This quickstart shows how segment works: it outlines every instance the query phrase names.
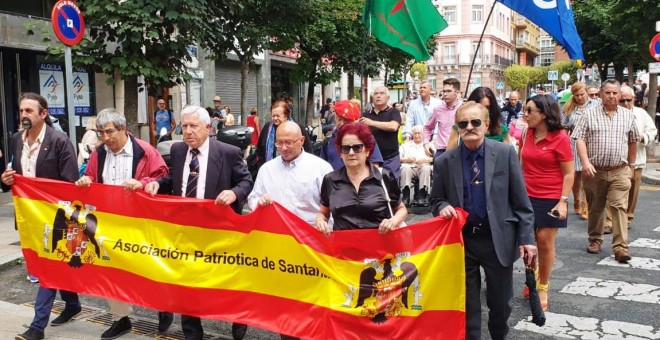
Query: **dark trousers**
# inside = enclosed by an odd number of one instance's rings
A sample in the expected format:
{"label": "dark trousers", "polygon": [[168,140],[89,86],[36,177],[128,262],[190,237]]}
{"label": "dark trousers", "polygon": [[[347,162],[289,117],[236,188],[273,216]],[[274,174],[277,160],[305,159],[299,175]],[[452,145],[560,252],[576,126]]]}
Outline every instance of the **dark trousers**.
{"label": "dark trousers", "polygon": [[387,169],[393,173],[397,181],[401,180],[400,179],[400,169],[401,167],[400,156],[398,153],[397,155],[391,158],[387,159],[384,160],[383,164],[383,168]]}
{"label": "dark trousers", "polygon": [[481,303],[480,299],[481,283],[480,266],[484,269],[487,280],[486,298],[489,310],[488,329],[493,340],[506,339],[509,329],[507,322],[511,313],[512,307],[511,303],[513,294],[512,280],[513,266],[503,267],[498,261],[492,239],[488,237],[466,235],[466,229],[464,229],[465,241],[466,291],[466,340],[481,340]]}
{"label": "dark trousers", "polygon": [[[56,289],[46,288],[40,285],[35,302],[35,316],[30,326],[32,328],[43,332],[47,326],[56,295],[58,290]],[[77,293],[68,291],[60,290],[60,296],[65,302],[65,310],[75,310],[81,307]]]}
{"label": "dark trousers", "polygon": [[185,340],[203,340],[203,330],[200,318],[191,316],[181,315],[181,322],[182,330],[184,334]]}

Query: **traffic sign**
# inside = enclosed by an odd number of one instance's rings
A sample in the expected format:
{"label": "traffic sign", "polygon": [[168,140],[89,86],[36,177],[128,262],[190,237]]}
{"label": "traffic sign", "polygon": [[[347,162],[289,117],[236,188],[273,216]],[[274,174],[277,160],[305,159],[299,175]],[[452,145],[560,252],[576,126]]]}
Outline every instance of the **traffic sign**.
{"label": "traffic sign", "polygon": [[73,46],[79,43],[83,39],[85,28],[84,20],[81,12],[75,2],[68,0],[60,0],[54,6],[51,16],[51,20],[55,35],[64,45]]}
{"label": "traffic sign", "polygon": [[657,33],[652,39],[649,46],[649,50],[651,55],[656,61],[660,61],[660,33]]}
{"label": "traffic sign", "polygon": [[559,78],[558,71],[548,71],[548,80],[558,80]]}
{"label": "traffic sign", "polygon": [[504,89],[504,83],[500,81],[501,82],[497,82],[496,87],[496,88],[500,90]]}
{"label": "traffic sign", "polygon": [[652,74],[660,74],[660,62],[655,62],[657,63],[649,63],[649,73]]}
{"label": "traffic sign", "polygon": [[563,73],[561,77],[561,79],[565,82],[569,80],[570,79],[570,75],[567,73]]}

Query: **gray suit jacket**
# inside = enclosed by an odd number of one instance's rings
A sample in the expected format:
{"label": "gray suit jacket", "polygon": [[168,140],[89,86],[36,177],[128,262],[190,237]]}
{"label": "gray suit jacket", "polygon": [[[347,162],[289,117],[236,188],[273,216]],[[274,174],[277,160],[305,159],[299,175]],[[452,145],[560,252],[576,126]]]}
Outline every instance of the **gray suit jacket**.
{"label": "gray suit jacket", "polygon": [[[520,165],[514,148],[509,145],[485,139],[484,159],[485,175],[485,187],[488,218],[490,223],[495,250],[499,261],[504,266],[509,266],[519,258],[518,245],[529,244],[536,244],[533,232],[534,218],[533,210],[527,194]],[[463,178],[461,148],[457,147],[450,150],[441,155],[434,163],[434,174],[431,194],[432,212],[436,217],[441,209],[449,205],[465,209],[463,199]]]}

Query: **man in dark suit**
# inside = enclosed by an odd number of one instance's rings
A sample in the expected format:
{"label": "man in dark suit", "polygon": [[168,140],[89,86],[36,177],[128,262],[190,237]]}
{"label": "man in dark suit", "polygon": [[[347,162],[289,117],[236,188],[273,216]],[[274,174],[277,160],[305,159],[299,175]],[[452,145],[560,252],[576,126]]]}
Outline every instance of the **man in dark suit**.
{"label": "man in dark suit", "polygon": [[[240,214],[244,202],[251,191],[253,185],[253,181],[243,160],[241,150],[237,147],[209,138],[210,118],[206,110],[198,106],[188,106],[181,111],[182,131],[185,143],[176,143],[172,145],[170,153],[172,162],[172,170],[170,174],[158,180],[146,184],[145,190],[154,196],[161,186],[171,188],[171,193],[176,196],[193,197],[200,199],[214,199],[216,204],[230,205],[234,211]],[[200,318],[182,315],[181,319],[183,332],[186,340],[202,340],[204,336]],[[234,339],[242,339],[247,329],[246,325],[234,323],[231,328]]]}
{"label": "man in dark suit", "polygon": [[534,217],[532,207],[527,195],[519,162],[514,147],[484,138],[489,125],[487,109],[473,101],[462,105],[455,118],[462,141],[460,146],[446,152],[434,161],[434,181],[431,193],[432,212],[435,216],[456,217],[455,207],[459,207],[470,213],[463,228],[466,274],[466,339],[481,340],[481,304],[480,297],[481,283],[480,266],[484,269],[487,280],[487,303],[490,308],[488,326],[492,339],[505,339],[509,329],[507,322],[511,312],[513,263],[522,256],[529,267],[533,264],[537,253],[533,231]]}
{"label": "man in dark suit", "polygon": [[[11,165],[14,170],[8,169],[2,173],[1,179],[4,184],[10,186],[15,183],[14,174],[18,174],[28,177],[38,177],[70,182],[75,182],[78,178],[78,172],[76,154],[70,141],[66,135],[55,130],[48,114],[47,99],[35,93],[23,93],[20,98],[19,110],[23,130],[14,134],[11,141]],[[57,289],[46,288],[40,285],[35,303],[35,316],[28,330],[16,336],[16,339],[29,340],[38,340],[44,338],[44,331],[49,320],[51,310],[57,293]],[[60,290],[60,294],[65,303],[65,307],[62,313],[51,322],[51,326],[58,326],[67,323],[82,310],[77,293]]]}

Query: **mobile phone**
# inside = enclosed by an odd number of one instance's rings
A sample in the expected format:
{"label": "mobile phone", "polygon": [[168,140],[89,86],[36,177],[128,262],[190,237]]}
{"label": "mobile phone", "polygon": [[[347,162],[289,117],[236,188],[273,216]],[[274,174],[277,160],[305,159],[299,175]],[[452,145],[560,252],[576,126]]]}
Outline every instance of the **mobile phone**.
{"label": "mobile phone", "polygon": [[557,218],[557,220],[560,216],[560,212],[559,214],[558,210],[552,210],[546,213],[548,214],[548,215],[554,218]]}

